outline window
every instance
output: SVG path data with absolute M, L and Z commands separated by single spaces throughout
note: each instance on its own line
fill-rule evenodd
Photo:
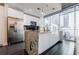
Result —
M 51 21 L 50 17 L 46 17 L 45 20 L 45 26 L 51 25 L 50 24 L 50 19 Z
M 74 29 L 74 12 L 69 12 L 71 13 L 68 13 L 64 15 L 60 15 L 60 26 L 61 28 L 65 28 Z
M 77 6 L 76 9 L 76 35 L 78 38 L 79 34 L 79 6 Z
M 60 15 L 60 28 L 63 28 L 64 26 L 64 15 Z
M 76 29 L 78 29 L 79 31 L 79 6 L 77 6 L 76 9 Z
M 67 28 L 69 24 L 69 14 L 65 14 L 64 17 L 64 27 Z
M 45 27 L 47 27 L 50 31 L 51 21 L 51 17 L 47 17 L 43 20 L 45 20 Z
M 51 18 L 51 22 L 56 25 L 59 25 L 59 14 L 54 14 L 56 15 L 52 15 Z
M 62 12 L 62 14 L 60 14 L 60 29 L 63 28 L 64 36 L 67 35 L 67 37 L 69 37 L 73 38 L 73 39 L 67 39 L 70 40 L 74 40 L 74 13 L 74 8 L 70 8 L 72 9 L 64 10 L 66 11 Z M 64 38 L 66 39 L 65 36 Z
M 52 15 L 50 16 L 45 18 L 45 26 L 49 28 L 51 32 L 52 31 L 56 29 L 58 30 L 59 20 L 59 14 L 54 14 L 56 15 Z
M 70 12 L 72 13 L 69 13 L 69 25 L 68 25 L 70 29 L 74 29 L 74 12 Z

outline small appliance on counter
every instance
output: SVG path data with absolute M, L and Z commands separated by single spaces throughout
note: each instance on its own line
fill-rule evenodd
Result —
M 37 23 L 33 21 L 32 22 L 31 20 L 30 25 L 24 25 L 24 30 L 39 30 L 39 26 L 37 26 Z
M 35 26 L 29 25 L 24 25 L 24 30 L 39 30 L 39 26 Z

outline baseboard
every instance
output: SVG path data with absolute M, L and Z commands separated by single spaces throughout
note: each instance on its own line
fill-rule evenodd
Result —
M 10 43 L 7 45 L 11 45 L 21 43 L 25 41 L 19 41 L 17 42 Z
M 77 41 L 72 40 L 68 40 L 64 39 L 67 41 L 75 42 Z
M 4 45 L 0 44 L 0 48 L 1 47 Z
M 62 43 L 62 41 L 58 41 L 57 43 L 53 45 L 42 53 L 38 55 L 44 55 L 50 50 L 54 47 L 59 43 Z

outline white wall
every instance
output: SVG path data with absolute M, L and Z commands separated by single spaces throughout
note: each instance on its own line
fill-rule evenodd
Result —
M 16 10 L 12 8 L 8 8 L 8 16 L 19 18 L 23 19 L 24 15 L 24 13 L 20 11 Z
M 44 18 L 42 17 L 40 17 L 39 24 L 39 26 L 44 27 L 45 23 Z
M 24 25 L 30 25 L 30 21 L 34 21 L 37 22 L 38 27 L 39 25 L 39 20 L 41 19 L 28 15 L 24 14 Z
M 4 46 L 7 45 L 7 17 L 6 19 L 7 13 L 6 15 L 7 11 L 6 13 L 7 9 L 7 4 L 6 6 L 4 5 L 5 6 L 0 6 L 0 44 Z
M 4 35 L 3 31 L 4 32 L 3 28 L 4 26 L 4 19 L 3 21 L 4 17 L 3 13 L 4 11 L 4 7 L 2 6 L 0 6 L 0 44 L 2 44 L 2 41 L 4 38 L 3 39 Z
M 30 25 L 30 21 L 36 21 L 38 26 L 43 26 L 44 23 L 42 22 L 44 22 L 42 18 L 38 18 L 25 14 L 24 13 L 14 9 L 10 8 L 8 8 L 8 16 L 19 18 L 24 19 L 24 25 Z

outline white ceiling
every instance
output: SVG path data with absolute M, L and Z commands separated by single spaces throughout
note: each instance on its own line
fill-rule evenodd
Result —
M 44 16 L 54 12 L 58 11 L 62 9 L 61 6 L 61 4 L 59 3 L 9 3 L 8 5 L 13 8 L 14 8 L 24 11 L 24 12 L 32 15 L 38 16 L 41 17 L 39 16 Z

